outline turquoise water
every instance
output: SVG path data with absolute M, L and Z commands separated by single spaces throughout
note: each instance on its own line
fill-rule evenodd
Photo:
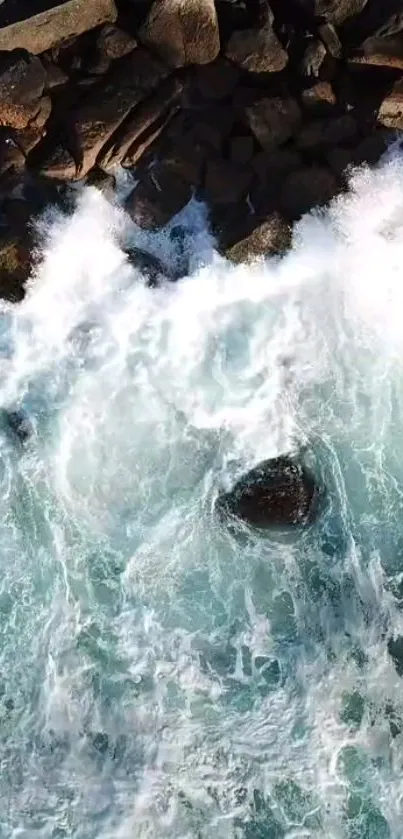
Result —
M 215 254 L 203 208 L 195 204 L 174 222 L 186 224 L 190 275 L 177 285 L 149 290 L 126 260 L 122 247 L 129 241 L 148 246 L 169 261 L 177 256 L 168 231 L 155 237 L 141 234 L 93 188 L 78 194 L 76 211 L 69 217 L 52 213 L 40 222 L 43 250 L 30 294 L 17 309 L 3 305 L 0 315 L 0 406 L 23 406 L 34 428 L 30 441 L 23 447 L 2 427 L 0 437 L 0 839 L 246 839 L 400 839 L 403 834 L 403 699 L 401 675 L 388 652 L 388 642 L 403 633 L 403 365 L 403 163 L 395 157 L 373 172 L 356 173 L 349 193 L 324 213 L 304 219 L 296 230 L 293 249 L 285 259 L 233 268 Z M 328 493 L 321 520 L 295 536 L 227 532 L 212 515 L 216 493 L 261 459 L 300 447 Z

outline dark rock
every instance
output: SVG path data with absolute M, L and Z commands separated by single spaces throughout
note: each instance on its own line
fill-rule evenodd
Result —
M 114 22 L 117 16 L 117 12 L 114 0 L 69 0 L 52 7 L 34 16 L 26 15 L 25 19 L 19 21 L 0 29 L 0 50 L 10 51 L 17 48 L 22 48 L 35 55 L 43 53 L 71 37 L 75 37 L 100 25 L 107 22 Z
M 44 89 L 46 76 L 42 63 L 37 57 L 25 54 L 20 49 L 8 54 L 0 54 L 0 125 L 20 129 L 24 128 L 37 116 L 40 106 L 40 102 Z
M 326 48 L 323 42 L 315 38 L 311 38 L 307 44 L 299 68 L 302 75 L 308 77 L 319 77 L 319 74 L 327 53 Z
M 314 207 L 327 204 L 337 192 L 339 184 L 335 176 L 329 169 L 319 166 L 312 166 L 295 171 L 288 176 L 284 184 L 281 194 L 281 206 L 285 215 L 289 219 L 296 219 Z
M 395 34 L 403 30 L 403 10 L 401 0 L 382 0 L 382 3 L 377 0 L 368 0 L 361 14 L 357 17 L 346 21 L 343 27 L 343 41 L 357 46 L 363 43 L 367 38 L 376 36 L 385 37 Z
M 320 38 L 324 44 L 328 53 L 336 59 L 340 58 L 342 54 L 342 46 L 337 33 L 334 27 L 331 23 L 324 23 L 318 27 L 318 33 Z
M 104 147 L 134 108 L 148 97 L 168 73 L 168 69 L 159 60 L 152 57 L 143 48 L 138 48 L 125 58 L 121 60 L 109 74 L 102 85 L 88 93 L 83 103 L 66 117 L 74 127 L 74 134 L 67 148 L 67 143 L 61 144 L 44 152 L 44 158 L 38 162 L 41 171 L 52 177 L 75 179 L 83 178 L 97 163 Z
M 396 671 L 399 676 L 403 676 L 403 636 L 398 636 L 395 638 L 389 638 L 387 645 L 388 653 L 392 660 L 395 666 Z
M 399 129 L 399 130 L 403 128 L 403 81 L 399 80 L 394 85 L 392 89 L 383 100 L 379 108 L 377 116 L 378 121 L 380 124 L 389 128 Z
M 113 135 L 111 139 L 104 147 L 98 157 L 98 164 L 102 166 L 115 166 L 123 161 L 125 166 L 134 166 L 148 148 L 162 132 L 167 124 L 179 107 L 183 86 L 181 80 L 174 78 L 169 78 L 157 89 L 156 93 L 140 104 Z
M 225 250 L 226 257 L 231 261 L 236 263 L 249 262 L 261 257 L 265 257 L 270 255 L 283 253 L 289 248 L 291 241 L 291 228 L 283 218 L 277 213 L 272 213 L 271 216 L 256 226 L 251 232 L 247 233 L 234 244 Z
M 136 48 L 137 42 L 135 38 L 127 32 L 114 25 L 106 25 L 100 31 L 96 40 L 96 45 L 98 52 L 108 60 L 115 60 L 123 57 L 129 54 Z
M 386 130 L 381 129 L 374 132 L 363 139 L 354 150 L 353 155 L 354 164 L 360 164 L 365 163 L 371 165 L 375 165 L 379 160 L 386 150 L 388 146 L 388 141 L 391 139 Z
M 268 182 L 283 182 L 285 176 L 296 169 L 300 168 L 302 164 L 302 155 L 295 149 L 283 148 L 265 152 L 260 152 L 253 158 L 252 165 L 260 182 L 266 189 Z
M 0 233 L 0 297 L 14 303 L 22 300 L 24 296 L 26 283 L 29 278 L 31 270 L 31 244 L 29 235 L 19 235 L 8 232 Z
M 257 73 L 279 72 L 284 69 L 288 61 L 288 56 L 274 32 L 270 21 L 266 21 L 265 26 L 233 32 L 225 48 L 225 53 L 228 58 L 245 71 Z
M 192 121 L 191 132 L 197 144 L 202 145 L 209 153 L 212 150 L 219 153 L 222 151 L 224 142 L 229 136 L 233 127 L 235 117 L 233 109 L 229 106 L 221 105 L 201 109 L 198 114 Z
M 64 148 L 60 142 L 47 148 L 45 152 L 41 153 L 39 162 L 36 157 L 33 162 L 28 157 L 28 166 L 42 175 L 55 180 L 66 181 L 70 181 L 75 179 L 77 175 L 77 164 L 71 153 Z M 38 150 L 34 148 L 34 154 Z
M 350 18 L 359 15 L 366 5 L 369 0 L 297 0 L 298 4 L 305 9 L 308 14 L 318 19 L 323 18 L 338 26 Z
M 202 183 L 202 178 L 206 156 L 206 150 L 200 142 L 195 139 L 193 131 L 184 129 L 183 123 L 180 117 L 174 117 L 167 129 L 166 134 L 166 144 L 159 155 L 161 162 L 165 164 L 169 169 L 177 174 L 180 178 L 197 189 Z
M 214 0 L 154 0 L 147 18 L 139 32 L 140 40 L 158 54 L 172 66 L 177 67 L 193 64 L 207 64 L 217 58 L 220 48 L 218 24 Z
M 0 131 L 0 175 L 2 175 L 10 170 L 18 172 L 23 170 L 25 165 L 25 156 L 10 132 L 6 130 Z
M 207 200 L 214 204 L 236 202 L 246 195 L 252 179 L 252 173 L 247 168 L 232 164 L 233 163 L 217 157 L 207 160 L 204 184 L 204 192 Z
M 299 133 L 296 139 L 296 144 L 299 149 L 303 151 L 308 151 L 345 143 L 353 140 L 357 137 L 358 131 L 358 125 L 356 120 L 351 114 L 347 114 L 335 117 L 328 119 L 316 119 L 306 123 Z
M 99 168 L 91 170 L 87 178 L 86 185 L 95 187 L 107 197 L 113 198 L 116 190 L 116 180 L 115 176 Z
M 165 165 L 156 165 L 143 180 L 139 182 L 126 199 L 125 208 L 135 223 L 145 229 L 158 229 L 168 223 L 189 201 L 192 195 L 191 186 L 182 179 L 176 172 Z
M 47 56 L 41 56 L 41 60 L 45 71 L 45 90 L 50 91 L 64 86 L 68 81 L 68 76 L 60 66 L 55 63 Z
M 161 262 L 155 255 L 136 247 L 126 248 L 125 252 L 131 265 L 144 277 L 145 275 L 148 287 L 159 287 L 165 280 L 173 281 L 175 278 L 170 269 Z
M 262 462 L 241 478 L 229 492 L 222 492 L 217 499 L 216 508 L 220 515 L 235 517 L 251 525 L 263 528 L 302 525 L 312 522 L 317 512 L 319 492 L 314 477 L 303 464 L 287 455 Z
M 234 136 L 230 142 L 230 153 L 229 151 L 230 160 L 234 163 L 244 165 L 248 163 L 254 157 L 255 146 L 253 138 L 250 136 Z
M 266 149 L 272 149 L 276 146 L 286 142 L 296 133 L 301 121 L 301 111 L 296 101 L 292 98 L 271 97 L 262 99 L 246 107 L 246 116 L 252 131 L 261 146 Z
M 336 147 L 329 150 L 326 155 L 326 160 L 329 166 L 337 177 L 340 177 L 355 161 L 354 149 L 341 147 Z
M 32 436 L 32 426 L 25 412 L 20 409 L 12 411 L 8 411 L 4 410 L 1 412 L 3 424 L 8 431 L 23 444 Z
M 240 73 L 231 63 L 220 57 L 210 64 L 195 68 L 194 83 L 200 94 L 205 100 L 211 100 L 220 101 L 230 96 L 234 90 L 239 80 Z

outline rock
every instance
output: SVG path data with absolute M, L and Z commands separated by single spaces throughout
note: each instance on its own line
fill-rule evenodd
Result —
M 368 0 L 361 14 L 358 17 L 347 20 L 343 27 L 343 40 L 356 46 L 361 44 L 369 37 L 387 37 L 398 33 L 403 30 L 403 10 L 401 0 L 384 0 L 380 3 L 373 0 Z
M 113 198 L 116 191 L 116 180 L 115 176 L 102 170 L 101 168 L 96 168 L 91 170 L 87 178 L 86 183 L 89 186 L 93 186 L 103 193 L 108 198 Z
M 46 56 L 42 56 L 41 59 L 45 72 L 45 90 L 50 91 L 64 86 L 68 81 L 68 76 L 66 72 Z
M 212 151 L 219 153 L 223 150 L 223 145 L 231 133 L 234 123 L 235 117 L 233 108 L 229 106 L 222 105 L 199 109 L 197 116 L 192 118 L 191 132 L 196 143 L 206 149 L 209 154 Z
M 317 119 L 307 123 L 301 130 L 296 139 L 296 144 L 298 148 L 304 151 L 309 151 L 352 141 L 357 137 L 358 131 L 358 125 L 356 120 L 351 114 L 347 114 L 328 119 Z
M 338 189 L 338 182 L 334 174 L 327 168 L 315 165 L 309 168 L 303 168 L 290 174 L 285 181 L 281 194 L 281 206 L 286 218 L 295 220 L 314 207 L 327 204 L 334 196 Z
M 44 68 L 41 62 L 37 57 L 24 54 L 20 49 L 13 52 L 0 54 L 0 125 L 20 129 L 25 128 L 35 117 L 39 111 L 41 98 L 44 90 L 46 77 Z
M 137 42 L 134 37 L 117 26 L 113 25 L 106 25 L 100 31 L 96 40 L 96 48 L 100 54 L 109 60 L 115 60 L 123 57 L 131 53 L 137 46 Z
M 395 138 L 387 136 L 387 131 L 381 129 L 374 132 L 363 139 L 353 151 L 353 160 L 355 164 L 360 164 L 365 163 L 373 166 L 377 163 L 388 147 L 388 141 Z
M 303 76 L 317 78 L 323 65 L 327 53 L 326 48 L 323 42 L 315 38 L 311 38 L 306 47 L 300 63 L 300 71 Z
M 132 115 L 127 118 L 121 127 L 112 135 L 111 139 L 104 147 L 98 158 L 98 164 L 105 167 L 118 165 L 123 161 L 125 166 L 134 166 L 147 149 L 163 130 L 168 122 L 179 108 L 183 84 L 178 78 L 169 78 L 159 87 L 155 93 L 133 110 Z
M 260 73 L 281 72 L 287 64 L 288 56 L 274 32 L 269 21 L 263 26 L 247 30 L 234 31 L 225 47 L 225 55 L 238 66 L 248 72 Z
M 360 50 L 348 56 L 349 62 L 353 64 L 388 67 L 392 69 L 403 70 L 403 33 L 384 38 L 376 37 L 367 39 L 363 44 Z
M 398 80 L 394 85 L 392 89 L 382 102 L 379 108 L 377 116 L 378 123 L 386 127 L 402 130 L 403 126 L 403 80 Z
M 185 130 L 181 115 L 173 118 L 166 131 L 166 145 L 159 154 L 162 163 L 167 166 L 169 170 L 174 172 L 183 180 L 188 183 L 193 187 L 198 188 L 202 183 L 202 175 L 205 163 L 206 155 L 206 149 L 195 138 L 191 129 Z
M 288 455 L 284 455 L 261 463 L 241 478 L 229 492 L 224 492 L 219 495 L 216 504 L 217 512 L 222 516 L 234 517 L 259 528 L 304 525 L 309 523 L 314 519 L 317 512 L 319 492 L 314 477 L 303 464 Z
M 166 225 L 189 201 L 192 195 L 191 186 L 182 179 L 176 172 L 166 165 L 158 164 L 140 181 L 126 199 L 125 208 L 135 223 L 143 229 L 157 229 Z
M 212 63 L 195 68 L 194 81 L 195 86 L 202 97 L 207 100 L 220 101 L 230 96 L 233 92 L 239 80 L 240 74 L 238 69 L 225 59 L 220 57 Z
M 43 176 L 60 181 L 70 181 L 75 179 L 77 175 L 77 164 L 71 153 L 64 148 L 60 142 L 47 146 L 45 151 L 39 150 L 37 146 L 33 151 L 33 157 L 29 156 L 27 162 L 28 167 L 34 171 L 38 172 Z M 38 160 L 38 150 L 40 159 Z
M 220 48 L 218 24 L 214 0 L 154 0 L 147 18 L 139 32 L 140 41 L 158 54 L 173 67 L 180 67 L 193 64 L 207 64 L 217 58 Z
M 339 177 L 355 162 L 354 154 L 354 150 L 350 148 L 336 147 L 329 150 L 326 155 L 326 160 L 329 166 L 337 177 Z
M 301 121 L 301 111 L 296 101 L 290 97 L 282 98 L 276 97 L 262 99 L 246 107 L 245 111 L 247 120 L 253 133 L 260 144 L 265 149 L 272 149 L 276 146 L 286 142 L 296 133 Z
M 29 16 L 22 20 L 0 29 L 0 50 L 10 51 L 19 48 L 23 49 L 37 56 L 71 37 L 75 37 L 102 24 L 115 21 L 117 16 L 114 0 L 67 0 L 37 15 Z
M 328 53 L 334 58 L 339 59 L 342 54 L 342 46 L 337 33 L 333 25 L 327 22 L 318 27 L 318 33 L 320 38 L 324 44 Z
M 0 297 L 14 303 L 22 300 L 25 293 L 25 286 L 30 274 L 31 268 L 31 250 L 29 237 L 19 236 L 9 232 L 2 232 L 0 228 Z
M 229 156 L 232 163 L 237 164 L 244 165 L 250 162 L 254 155 L 255 148 L 254 139 L 250 136 L 236 136 L 231 139 L 230 144 Z
M 291 241 L 291 228 L 283 218 L 277 213 L 272 213 L 268 218 L 256 226 L 251 232 L 246 234 L 230 247 L 225 250 L 226 257 L 231 261 L 237 263 L 246 262 L 250 262 L 260 257 L 265 257 L 270 255 L 283 253 L 289 248 Z
M 12 135 L 9 130 L 4 129 L 0 129 L 0 176 L 11 170 L 18 171 L 23 171 L 25 164 L 25 156 Z
M 20 409 L 17 409 L 12 411 L 2 410 L 1 415 L 2 420 L 5 427 L 20 443 L 24 444 L 32 436 L 33 430 L 32 426 L 27 416 L 24 411 Z
M 308 13 L 316 18 L 324 18 L 329 21 L 331 21 L 334 25 L 339 26 L 350 18 L 359 15 L 366 5 L 369 0 L 297 0 L 300 6 L 304 8 Z
M 398 636 L 395 638 L 389 638 L 387 645 L 388 653 L 392 660 L 395 666 L 396 671 L 399 676 L 403 676 L 403 636 Z
M 125 250 L 129 262 L 141 275 L 146 277 L 148 286 L 153 288 L 158 287 L 166 280 L 173 281 L 175 278 L 169 268 L 165 266 L 155 255 L 136 247 L 130 247 Z
M 243 167 L 236 165 L 219 157 L 215 157 L 207 160 L 206 170 L 204 184 L 204 192 L 207 200 L 214 204 L 236 202 L 246 195 L 252 179 L 251 171 Z
M 323 81 L 316 84 L 302 91 L 301 96 L 301 100 L 304 107 L 308 112 L 319 114 L 326 114 L 332 111 L 337 101 L 333 88 L 330 83 Z
M 86 175 L 102 157 L 103 148 L 110 142 L 114 134 L 135 107 L 145 100 L 165 77 L 169 69 L 158 60 L 152 57 L 143 48 L 138 48 L 117 64 L 100 86 L 88 93 L 82 104 L 65 118 L 74 126 L 74 138 L 69 147 L 58 146 L 45 151 L 43 160 L 38 163 L 41 171 L 51 177 L 79 179 Z

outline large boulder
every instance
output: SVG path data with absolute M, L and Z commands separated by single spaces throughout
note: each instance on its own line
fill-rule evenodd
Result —
M 257 73 L 279 72 L 284 69 L 288 61 L 288 56 L 274 32 L 271 24 L 268 20 L 264 26 L 245 30 L 234 31 L 226 46 L 225 52 L 227 57 L 237 65 L 244 70 Z
M 115 21 L 117 16 L 117 12 L 114 0 L 69 0 L 57 4 L 36 15 L 27 15 L 21 20 L 0 28 L 0 50 L 10 51 L 18 48 L 22 48 L 33 54 L 38 55 L 68 39 L 79 35 L 102 24 Z
M 285 181 L 281 194 L 281 207 L 287 219 L 295 220 L 313 208 L 327 204 L 335 195 L 338 191 L 339 183 L 333 172 L 323 166 L 306 167 L 291 173 Z
M 382 102 L 379 108 L 377 117 L 380 124 L 388 128 L 392 128 L 400 130 L 403 128 L 403 80 L 398 80 Z
M 45 87 L 46 76 L 44 68 L 40 60 L 35 56 L 31 56 L 20 49 L 9 53 L 0 53 L 0 125 L 17 129 L 22 129 L 28 126 L 36 117 L 40 109 L 41 98 Z
M 263 462 L 251 470 L 237 482 L 229 492 L 223 492 L 217 497 L 216 508 L 221 516 L 239 519 L 247 524 L 261 528 L 302 525 L 309 523 L 314 519 L 318 509 L 319 491 L 314 476 L 301 462 L 286 454 Z
M 180 177 L 175 170 L 164 164 L 157 164 L 150 171 L 136 186 L 127 197 L 125 203 L 125 209 L 136 224 L 143 229 L 154 230 L 164 226 L 188 203 L 192 195 L 191 186 Z
M 213 61 L 218 55 L 220 48 L 220 42 L 218 24 L 214 0 L 154 0 L 147 18 L 139 32 L 139 37 L 143 44 L 151 48 L 172 66 L 177 67 L 194 64 L 206 64 Z
M 238 240 L 224 250 L 225 254 L 228 259 L 234 263 L 251 262 L 259 258 L 274 255 L 282 254 L 288 249 L 291 243 L 291 228 L 279 213 L 273 213 L 263 221 L 259 223 L 252 229 L 239 234 Z
M 125 252 L 129 262 L 146 280 L 148 286 L 152 288 L 159 287 L 165 280 L 172 281 L 176 278 L 169 267 L 164 265 L 158 257 L 149 252 L 137 247 L 126 247 Z
M 297 3 L 308 13 L 318 19 L 325 18 L 338 26 L 349 19 L 359 15 L 367 4 L 368 0 L 297 0 Z
M 261 99 L 247 106 L 245 110 L 247 120 L 253 133 L 260 144 L 265 149 L 271 149 L 286 142 L 296 133 L 301 121 L 301 111 L 295 99 L 288 97 L 272 97 Z

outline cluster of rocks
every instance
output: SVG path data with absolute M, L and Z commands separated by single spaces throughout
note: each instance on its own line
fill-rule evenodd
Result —
M 195 195 L 208 202 L 219 246 L 232 260 L 244 260 L 260 253 L 279 253 L 288 246 L 292 222 L 312 207 L 324 204 L 346 185 L 346 174 L 351 164 L 376 163 L 395 131 L 403 128 L 403 6 L 399 0 L 147 0 L 30 0 L 5 0 L 0 7 L 0 243 L 1 295 L 20 300 L 31 248 L 27 232 L 30 214 L 62 193 L 64 184 L 81 179 L 112 190 L 117 165 L 136 171 L 137 184 L 126 200 L 126 209 L 139 226 L 154 230 L 165 224 Z

